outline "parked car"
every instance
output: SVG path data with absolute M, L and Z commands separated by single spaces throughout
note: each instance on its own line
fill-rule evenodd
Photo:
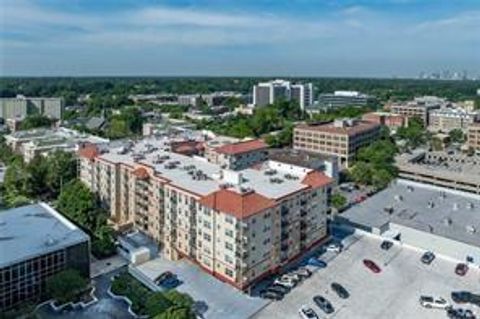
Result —
M 426 308 L 446 309 L 450 307 L 450 305 L 444 298 L 438 297 L 440 298 L 435 298 L 431 296 L 421 296 L 419 300 L 420 305 Z
M 343 286 L 336 282 L 334 282 L 331 284 L 331 288 L 340 298 L 345 299 L 346 299 L 350 296 L 348 292 Z
M 267 291 L 272 291 L 280 293 L 285 295 L 286 294 L 290 291 L 290 288 L 281 285 L 275 284 L 271 284 L 273 285 L 268 286 Z
M 465 276 L 469 269 L 467 264 L 463 263 L 458 263 L 455 269 L 455 273 L 460 276 Z
M 293 271 L 286 273 L 281 276 L 283 276 L 287 277 L 291 279 L 297 283 L 298 283 L 304 278 L 300 276 L 300 275 Z
M 279 278 L 275 279 L 274 284 L 276 284 L 284 286 L 291 289 L 291 288 L 295 287 L 297 282 L 290 277 L 284 275 Z
M 457 303 L 466 303 L 470 302 L 472 295 L 472 293 L 467 291 L 455 291 L 457 292 L 452 292 L 451 295 L 452 300 Z
M 332 305 L 327 299 L 322 296 L 318 295 L 317 295 L 313 297 L 313 300 L 318 307 L 324 312 L 327 314 L 333 313 L 334 311 L 334 309 Z
M 283 294 L 269 290 L 263 290 L 261 291 L 260 292 L 260 297 L 266 299 L 274 300 L 277 301 L 283 299 Z
M 327 267 L 327 263 L 322 260 L 316 258 L 316 257 L 312 257 L 308 259 L 307 264 L 318 268 L 325 268 Z
M 339 253 L 341 252 L 343 248 L 342 244 L 333 242 L 335 243 L 330 243 L 326 248 L 327 251 L 331 251 L 334 252 Z
M 374 262 L 372 260 L 368 259 L 364 259 L 363 262 L 363 264 L 373 272 L 376 273 L 380 273 L 381 271 L 380 267 Z
M 302 306 L 299 311 L 299 313 L 302 319 L 319 319 L 319 318 L 315 311 L 311 308 L 306 306 Z
M 164 288 L 168 289 L 172 289 L 178 286 L 180 283 L 176 275 L 169 271 L 166 271 L 158 276 L 155 280 L 155 284 Z
M 303 267 L 299 267 L 299 268 L 291 272 L 298 275 L 301 279 L 308 278 L 312 275 L 312 272 L 307 268 Z
M 455 319 L 474 319 L 476 318 L 472 311 L 468 309 L 464 309 L 456 308 L 458 309 L 450 308 L 448 309 L 447 310 L 447 314 L 448 318 Z
M 389 250 L 393 245 L 393 242 L 386 240 L 384 240 L 381 244 L 381 246 L 380 244 L 381 249 L 385 250 Z
M 428 265 L 432 263 L 435 258 L 435 256 L 433 252 L 429 251 L 423 254 L 421 258 L 422 263 L 426 264 Z

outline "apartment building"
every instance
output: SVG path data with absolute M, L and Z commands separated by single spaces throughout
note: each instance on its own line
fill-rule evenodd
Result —
M 13 308 L 27 301 L 35 302 L 44 299 L 46 290 L 46 281 L 53 275 L 65 269 L 75 269 L 87 279 L 90 274 L 90 239 L 84 232 L 46 204 L 42 203 L 12 209 L 1 212 L 0 269 L 0 312 Z
M 397 103 L 390 106 L 390 111 L 395 114 L 403 115 L 409 118 L 417 117 L 421 119 L 425 126 L 429 126 L 429 113 L 434 110 L 442 108 L 449 105 L 445 99 L 432 96 L 425 96 L 423 97 L 418 97 L 413 100 L 405 103 Z
M 468 146 L 474 149 L 475 150 L 480 151 L 480 123 L 473 123 L 468 126 L 467 140 Z
M 455 129 L 459 129 L 465 131 L 467 130 L 469 125 L 475 122 L 480 118 L 478 112 L 468 112 L 462 109 L 444 108 L 440 109 L 429 111 L 429 130 L 442 132 L 447 133 Z
M 207 157 L 210 162 L 217 164 L 225 168 L 233 170 L 241 170 L 250 167 L 255 164 L 267 160 L 267 153 L 268 145 L 261 140 L 257 139 L 258 140 L 249 140 L 226 144 L 210 150 Z
M 22 96 L 18 96 L 15 98 L 0 98 L 0 118 L 6 119 L 23 118 L 29 115 L 40 114 L 50 118 L 60 120 L 62 117 L 64 106 L 64 102 L 62 98 L 27 97 Z
M 275 101 L 282 100 L 286 100 L 288 101 L 293 100 L 298 102 L 301 109 L 303 110 L 313 104 L 313 83 L 299 84 L 293 84 L 289 81 L 281 80 L 275 80 L 273 81 L 259 83 L 253 87 L 253 105 L 256 107 L 260 107 L 275 103 Z
M 203 158 L 186 156 L 168 151 L 168 138 L 142 140 L 125 148 L 113 149 L 106 153 L 101 153 L 93 147 L 82 150 L 80 154 L 80 179 L 98 194 L 102 202 L 110 211 L 110 221 L 119 228 L 135 228 L 160 242 L 165 256 L 171 259 L 188 258 L 210 274 L 242 290 L 246 289 L 253 283 L 267 275 L 275 272 L 327 237 L 327 218 L 329 203 L 330 186 L 333 180 L 323 173 L 312 169 L 274 161 L 267 161 L 252 168 L 235 171 L 226 169 Z
M 355 158 L 357 152 L 360 148 L 368 145 L 377 139 L 380 133 L 380 124 L 366 121 L 349 119 L 350 120 L 337 120 L 333 122 L 316 124 L 305 124 L 299 125 L 294 128 L 293 146 L 294 149 L 326 155 L 335 155 L 338 159 L 338 163 L 341 168 L 347 168 L 351 166 Z

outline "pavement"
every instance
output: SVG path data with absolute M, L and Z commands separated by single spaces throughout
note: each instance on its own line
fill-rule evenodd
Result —
M 112 299 L 107 293 L 108 290 L 111 284 L 110 278 L 123 269 L 116 269 L 116 270 L 100 275 L 92 281 L 96 289 L 94 294 L 100 300 L 92 305 L 84 309 L 66 310 L 57 313 L 47 304 L 40 306 L 36 313 L 38 319 L 43 319 L 134 319 L 128 311 L 128 306 L 125 301 Z
M 421 294 L 442 297 L 451 302 L 450 293 L 457 290 L 467 290 L 478 293 L 480 285 L 480 269 L 470 269 L 465 278 L 454 274 L 455 262 L 437 257 L 431 265 L 425 265 L 420 262 L 422 251 L 397 244 L 388 251 L 380 250 L 381 239 L 367 234 L 356 235 L 345 238 L 350 242 L 344 251 L 330 260 L 327 268 L 319 270 L 308 279 L 292 290 L 282 301 L 273 302 L 251 318 L 258 319 L 299 318 L 298 309 L 303 305 L 307 305 L 313 308 L 321 318 L 352 319 L 394 319 L 417 318 L 428 319 L 447 318 L 445 310 L 438 310 L 426 309 L 420 306 L 418 300 Z M 313 303 L 312 297 L 316 295 L 322 295 L 331 301 L 336 311 L 330 315 L 326 315 Z M 331 282 L 337 282 L 343 285 L 350 293 L 350 298 L 345 300 L 339 298 L 330 288 Z M 374 261 L 383 269 L 381 273 L 375 274 L 365 267 L 362 262 L 365 257 Z M 480 317 L 480 308 L 469 305 L 461 308 L 470 308 Z
M 120 255 L 114 255 L 114 256 L 107 258 L 99 260 L 92 256 L 91 257 L 91 262 L 90 266 L 91 274 L 91 278 L 95 278 L 101 275 L 114 271 L 127 265 L 128 261 Z
M 212 319 L 244 319 L 250 317 L 268 304 L 268 301 L 257 297 L 252 297 L 239 291 L 231 286 L 217 279 L 203 271 L 196 265 L 184 259 L 177 261 L 171 261 L 160 257 L 135 267 L 136 271 L 141 272 L 143 276 L 153 281 L 159 274 L 166 271 L 170 271 L 176 274 L 181 283 L 176 289 L 181 292 L 188 293 L 196 302 L 196 308 L 201 318 Z

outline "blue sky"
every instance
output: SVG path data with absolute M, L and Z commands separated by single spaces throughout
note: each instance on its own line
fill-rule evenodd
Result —
M 235 0 L 156 0 L 0 0 L 0 75 L 190 75 L 289 76 L 415 76 L 421 71 L 466 70 L 471 74 L 480 75 L 480 0 Z

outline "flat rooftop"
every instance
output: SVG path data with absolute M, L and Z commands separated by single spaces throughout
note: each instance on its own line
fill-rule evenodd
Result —
M 451 156 L 442 152 L 430 152 L 420 151 L 409 154 L 403 154 L 396 157 L 396 163 L 400 170 L 415 173 L 422 175 L 431 175 L 448 180 L 459 180 L 476 185 L 480 183 L 480 156 L 452 155 Z
M 1 211 L 0 212 L 0 268 L 61 249 L 89 240 L 89 236 L 55 210 L 46 204 L 42 203 Z
M 314 124 L 301 124 L 296 126 L 295 129 L 299 129 L 304 130 L 321 132 L 352 136 L 375 129 L 380 127 L 380 124 L 372 122 L 361 120 L 356 119 L 349 122 L 344 120 L 343 123 L 340 123 L 341 120 L 337 120 L 333 122 L 322 123 Z
M 393 223 L 405 226 L 476 246 L 480 246 L 480 195 L 456 191 L 445 188 L 398 179 L 391 186 L 342 213 L 339 218 L 346 219 L 353 223 L 375 228 L 379 228 L 388 223 Z M 392 213 L 388 212 L 391 207 Z
M 277 199 L 309 187 L 303 180 L 313 170 L 305 167 L 294 167 L 285 164 L 269 161 L 255 167 L 236 172 L 223 169 L 220 165 L 214 164 L 201 157 L 191 157 L 171 152 L 169 144 L 170 139 L 166 137 L 159 137 L 145 139 L 132 144 L 127 152 L 124 147 L 110 149 L 108 153 L 101 154 L 98 158 L 114 163 L 122 163 L 133 167 L 143 164 L 154 168 L 156 175 L 169 180 L 172 184 L 202 196 L 207 195 L 226 186 L 239 192 L 250 189 L 268 198 Z

